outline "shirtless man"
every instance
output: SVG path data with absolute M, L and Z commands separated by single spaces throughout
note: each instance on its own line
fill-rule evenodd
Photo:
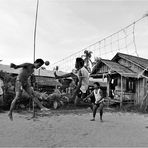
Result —
M 29 63 L 25 63 L 20 65 L 16 65 L 12 63 L 11 63 L 10 67 L 15 69 L 20 68 L 22 68 L 16 79 L 15 88 L 16 95 L 14 99 L 11 104 L 9 113 L 8 114 L 8 115 L 10 119 L 10 120 L 14 120 L 13 119 L 12 113 L 15 106 L 17 100 L 21 97 L 22 89 L 24 89 L 30 96 L 31 97 L 32 97 L 34 102 L 40 107 L 42 111 L 46 111 L 50 109 L 45 108 L 40 102 L 37 98 L 35 94 L 33 89 L 29 83 L 29 77 L 34 73 L 34 69 L 37 69 L 41 67 L 44 63 L 45 62 L 41 59 L 37 59 L 34 63 L 34 64 Z

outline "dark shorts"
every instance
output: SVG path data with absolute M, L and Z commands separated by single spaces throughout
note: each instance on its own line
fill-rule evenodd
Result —
M 23 91 L 23 89 L 27 92 L 30 97 L 35 97 L 36 95 L 36 94 L 30 84 L 26 81 L 27 82 L 22 82 L 18 80 L 17 79 L 15 86 L 15 91 L 17 94 L 18 92 L 20 96 L 21 95 Z
M 87 97 L 87 93 L 83 93 L 80 89 L 79 91 L 76 98 L 75 97 L 75 102 L 74 100 L 75 105 L 76 105 L 85 98 Z
M 104 105 L 104 102 L 99 103 L 95 104 L 97 103 L 94 103 L 92 104 L 98 108 L 103 109 Z
M 83 99 L 87 97 L 87 92 L 85 93 L 83 93 L 80 89 L 77 96 L 79 96 L 77 97 Z
M 94 103 L 95 105 L 95 99 L 94 95 L 90 97 L 91 101 L 91 103 Z
M 30 86 L 28 82 L 22 82 L 18 80 L 16 80 L 15 87 L 15 92 L 21 92 L 24 88 L 24 90 L 28 90 L 26 89 L 30 87 Z

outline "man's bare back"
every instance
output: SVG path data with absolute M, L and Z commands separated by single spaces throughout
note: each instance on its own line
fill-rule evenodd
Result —
M 17 80 L 22 82 L 26 82 L 30 76 L 34 73 L 34 70 L 35 66 L 34 65 L 29 63 L 25 63 L 24 66 L 23 68 L 22 66 L 22 70 L 21 68 L 19 75 L 17 76 Z

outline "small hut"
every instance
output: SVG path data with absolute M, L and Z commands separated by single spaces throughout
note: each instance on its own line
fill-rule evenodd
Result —
M 123 102 L 131 102 L 135 104 L 141 104 L 146 94 L 148 89 L 146 84 L 147 84 L 148 79 L 142 75 L 140 74 L 147 68 L 148 64 L 148 59 L 146 59 L 138 57 L 131 55 L 121 53 L 117 53 L 112 59 L 113 60 L 100 59 L 96 65 L 94 67 L 91 74 L 91 77 L 95 78 L 104 79 L 106 78 L 107 80 L 107 93 L 109 97 L 115 101 L 118 101 L 122 105 Z

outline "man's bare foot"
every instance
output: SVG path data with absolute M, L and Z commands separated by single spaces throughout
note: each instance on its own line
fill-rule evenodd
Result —
M 8 113 L 8 116 L 11 121 L 13 121 L 13 118 L 12 113 Z
M 89 120 L 91 121 L 95 121 L 94 117 L 93 119 Z
M 41 111 L 50 111 L 50 109 L 44 107 L 44 108 L 41 109 Z

